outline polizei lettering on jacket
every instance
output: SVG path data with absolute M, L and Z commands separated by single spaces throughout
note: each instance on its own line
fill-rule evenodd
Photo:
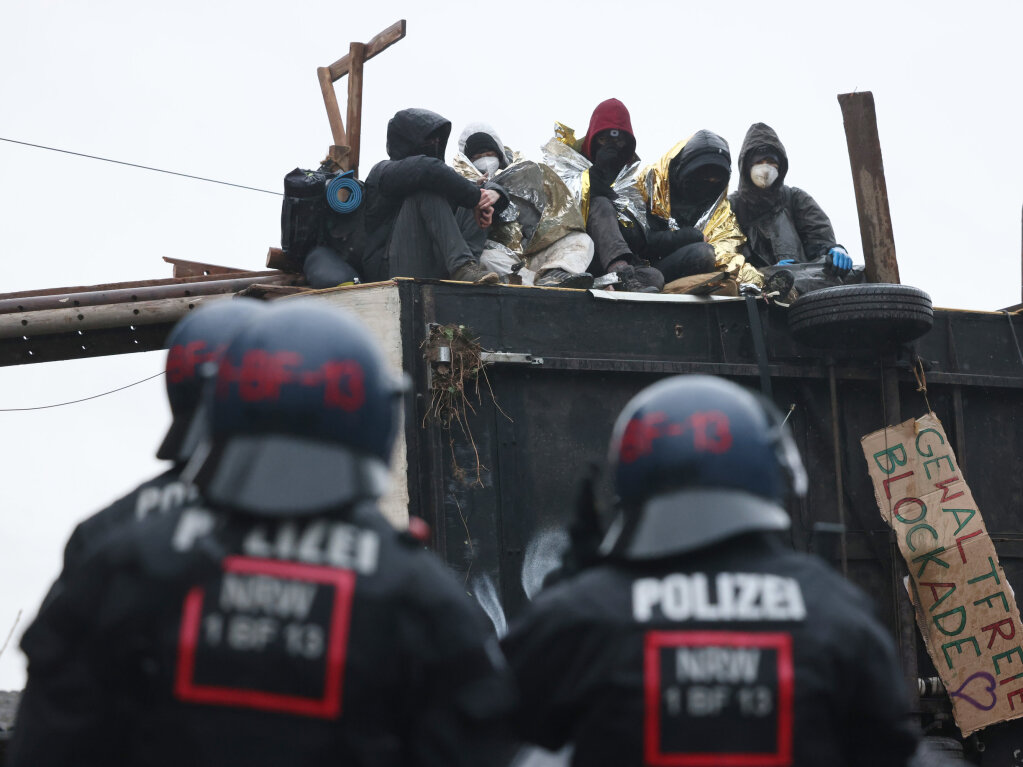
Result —
M 340 522 L 315 519 L 302 522 L 289 521 L 276 525 L 256 525 L 249 530 L 242 541 L 242 554 L 253 558 L 288 560 L 353 570 L 361 574 L 370 574 L 376 571 L 381 540 L 376 532 Z M 216 519 L 207 509 L 191 508 L 184 510 L 173 534 L 172 545 L 176 551 L 187 551 L 193 548 L 198 540 L 212 533 Z
M 705 573 L 671 574 L 662 578 L 641 578 L 634 582 L 632 591 L 633 613 L 635 620 L 643 622 L 662 617 L 674 621 L 698 620 L 703 621 L 799 621 L 805 619 L 806 613 L 802 592 L 798 582 L 791 578 L 768 574 L 720 573 L 714 576 L 712 582 Z

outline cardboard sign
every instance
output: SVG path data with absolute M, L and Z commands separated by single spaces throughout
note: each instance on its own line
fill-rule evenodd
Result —
M 1023 633 L 1014 595 L 999 564 L 996 551 L 939 420 L 932 413 L 871 434 L 860 439 L 882 517 L 894 531 L 909 572 L 909 588 L 924 643 L 951 699 L 955 719 L 964 736 L 991 724 L 1023 716 Z

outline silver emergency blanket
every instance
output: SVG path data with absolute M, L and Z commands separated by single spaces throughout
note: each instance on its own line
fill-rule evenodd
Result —
M 544 164 L 552 168 L 570 191 L 582 212 L 584 220 L 588 219 L 589 197 L 589 169 L 592 163 L 572 146 L 580 143 L 574 139 L 574 131 L 560 123 L 555 123 L 555 136 L 541 148 Z M 616 194 L 615 205 L 620 221 L 627 226 L 636 225 L 646 226 L 646 206 L 641 186 L 640 169 L 642 164 L 638 161 L 624 167 L 611 185 Z
M 510 204 L 500 215 L 490 233 L 489 237 L 518 255 L 528 256 L 546 248 L 571 232 L 585 232 L 585 225 L 575 198 L 559 176 L 547 165 L 525 160 L 518 160 L 493 176 L 493 182 L 500 185 L 510 196 Z M 473 181 L 482 182 L 486 178 L 463 154 L 456 154 L 452 165 L 460 174 Z

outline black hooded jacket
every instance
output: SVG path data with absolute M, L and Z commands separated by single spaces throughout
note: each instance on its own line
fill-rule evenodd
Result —
M 695 170 L 708 164 L 713 164 L 722 168 L 726 177 L 722 189 L 727 188 L 727 180 L 730 175 L 730 152 L 727 142 L 719 135 L 707 130 L 699 130 L 689 139 L 683 148 L 669 163 L 669 175 L 671 214 L 680 228 L 670 232 L 667 222 L 656 216 L 648 216 L 647 257 L 656 261 L 686 245 L 703 241 L 703 232 L 694 227 L 699 219 L 716 201 L 720 191 L 706 199 L 694 198 L 693 190 L 688 188 L 687 182 Z
M 387 150 L 389 158 L 374 165 L 366 179 L 366 199 L 365 222 L 367 238 L 364 261 L 376 258 L 385 247 L 404 199 L 419 192 L 431 192 L 442 196 L 455 207 L 473 208 L 480 200 L 480 188 L 445 164 L 443 155 L 452 124 L 437 113 L 424 109 L 413 108 L 400 111 L 389 121 L 387 132 Z M 438 132 L 441 136 L 439 156 L 432 157 L 422 154 L 421 148 L 428 136 Z
M 728 197 L 739 224 L 747 239 L 742 254 L 756 267 L 770 266 L 782 260 L 793 259 L 798 262 L 812 261 L 824 255 L 837 244 L 830 220 L 813 198 L 801 189 L 783 185 L 788 169 L 788 161 L 785 149 L 774 130 L 763 123 L 756 123 L 749 128 L 742 146 L 738 163 L 740 178 L 737 191 Z M 749 177 L 752 155 L 759 149 L 771 149 L 779 158 L 779 175 L 770 188 L 763 190 L 756 186 Z

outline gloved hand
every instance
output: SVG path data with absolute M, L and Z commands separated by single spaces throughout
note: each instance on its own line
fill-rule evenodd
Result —
M 641 255 L 645 251 L 646 245 L 646 238 L 641 226 L 635 223 L 631 226 L 620 226 L 620 230 L 624 240 L 633 254 Z
M 603 149 L 598 152 L 596 163 L 589 168 L 590 196 L 596 196 L 605 197 L 613 201 L 617 196 L 612 188 L 615 176 L 601 160 L 606 159 L 600 156 L 606 151 Z
M 790 265 L 795 263 L 795 259 L 786 259 L 779 261 L 775 264 L 778 266 L 786 265 Z
M 840 245 L 836 245 L 828 251 L 829 258 L 837 271 L 841 274 L 847 273 L 853 267 L 853 261 L 844 248 Z

